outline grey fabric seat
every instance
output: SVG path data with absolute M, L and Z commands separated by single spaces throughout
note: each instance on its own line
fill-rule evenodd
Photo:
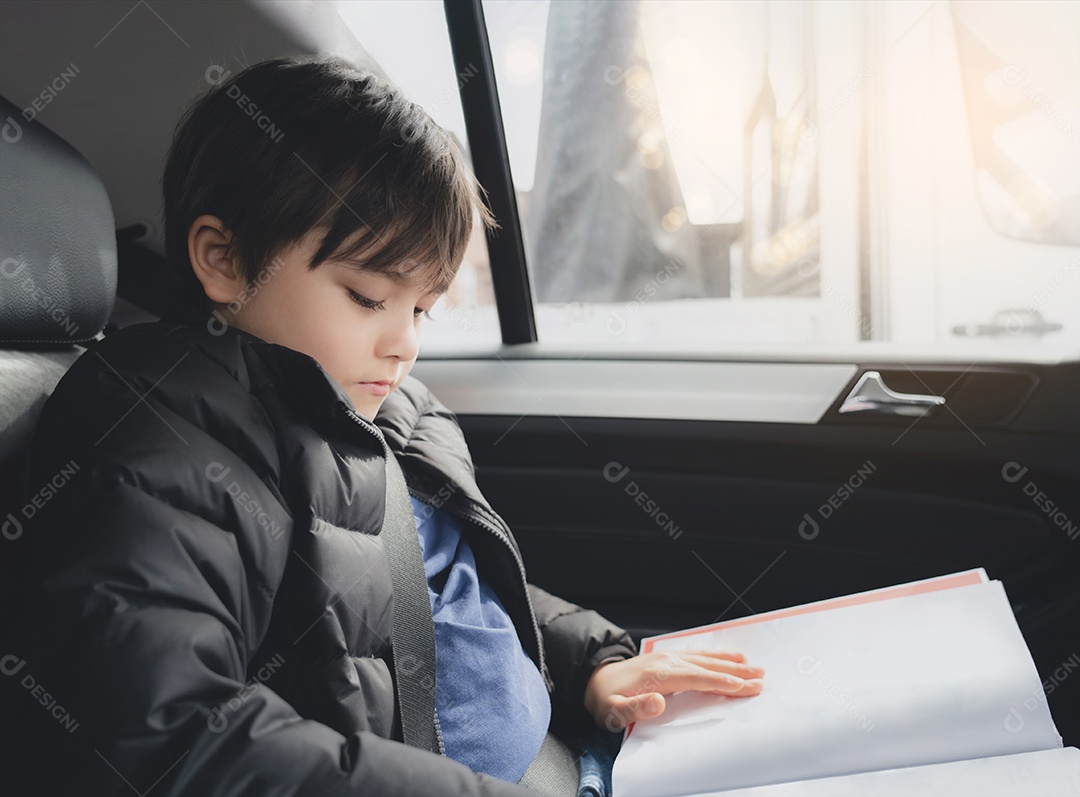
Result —
M 65 371 L 103 329 L 111 314 L 116 293 L 117 265 L 114 220 L 106 190 L 90 165 L 76 150 L 38 122 L 25 120 L 15 105 L 0 96 L 0 534 L 0 583 L 8 583 L 7 572 L 17 561 L 24 524 L 35 512 L 33 497 L 41 502 L 50 485 L 29 485 L 26 478 L 29 449 L 41 407 Z

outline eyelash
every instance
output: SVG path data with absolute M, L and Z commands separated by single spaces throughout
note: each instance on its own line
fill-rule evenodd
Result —
M 350 289 L 346 289 L 352 300 L 366 309 L 375 310 L 381 310 L 386 308 L 383 302 L 371 300 L 361 295 Z M 429 319 L 432 317 L 429 312 L 418 308 L 414 308 L 414 317 L 423 316 Z

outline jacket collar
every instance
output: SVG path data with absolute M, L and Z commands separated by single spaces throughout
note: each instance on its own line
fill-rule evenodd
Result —
M 358 412 L 343 387 L 311 356 L 267 341 L 223 322 L 218 316 L 208 315 L 202 324 L 160 322 L 168 336 L 183 336 L 254 393 L 269 387 L 281 393 L 299 413 L 315 427 L 368 446 L 382 454 L 388 448 L 400 459 L 411 486 L 426 494 L 464 498 L 486 510 L 488 504 L 475 485 L 475 471 L 468 448 L 452 413 L 418 380 L 410 376 L 386 399 L 374 421 Z M 501 523 L 489 518 L 488 522 L 501 528 Z
M 270 343 L 245 331 L 228 325 L 216 314 L 206 316 L 203 323 L 184 323 L 158 322 L 167 326 L 165 334 L 185 336 L 209 357 L 228 370 L 255 392 L 269 385 L 278 390 L 302 415 L 318 428 L 330 427 L 347 437 L 374 443 L 381 453 L 386 442 L 380 429 L 371 421 L 358 412 L 343 387 L 311 356 L 278 344 Z M 349 414 L 355 415 L 360 421 L 354 420 Z

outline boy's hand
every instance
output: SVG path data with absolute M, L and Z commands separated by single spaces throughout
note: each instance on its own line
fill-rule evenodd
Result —
M 655 717 L 663 713 L 667 704 L 663 695 L 686 691 L 699 691 L 736 697 L 752 696 L 761 692 L 764 669 L 746 664 L 744 655 L 736 652 L 720 651 L 686 650 L 653 652 L 625 660 L 601 664 L 594 671 L 585 689 L 585 705 L 598 725 L 610 731 L 621 730 L 634 721 Z

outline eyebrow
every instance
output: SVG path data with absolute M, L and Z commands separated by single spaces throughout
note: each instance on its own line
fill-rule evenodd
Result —
M 353 271 L 366 274 L 371 274 L 385 277 L 398 284 L 406 284 L 412 280 L 408 275 L 392 271 L 377 271 L 366 267 L 361 261 L 342 259 L 333 259 L 331 262 L 348 268 Z
M 409 275 L 393 271 L 377 271 L 365 267 L 362 262 L 355 259 L 330 259 L 331 263 L 343 266 L 354 272 L 385 277 L 398 285 L 407 285 L 413 282 L 413 278 Z M 435 285 L 428 291 L 426 295 L 444 295 L 448 289 Z

